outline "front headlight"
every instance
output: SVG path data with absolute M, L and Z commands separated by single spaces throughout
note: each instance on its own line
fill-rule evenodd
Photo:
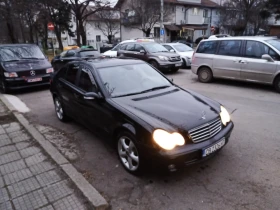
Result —
M 158 129 L 153 132 L 153 138 L 156 143 L 162 148 L 166 150 L 171 150 L 173 149 L 177 146 L 181 146 L 185 144 L 185 140 L 183 136 L 180 134 L 176 132 L 172 133 L 170 133 L 164 130 Z
M 225 125 L 226 127 L 227 123 L 229 123 L 231 120 L 230 115 L 226 109 L 222 106 L 221 105 L 221 110 L 220 115 L 223 125 Z
M 168 61 L 169 60 L 168 57 L 164 56 L 158 56 L 160 60 L 163 60 Z
M 17 73 L 15 72 L 4 72 L 5 77 L 10 77 L 8 78 L 14 77 L 18 77 Z

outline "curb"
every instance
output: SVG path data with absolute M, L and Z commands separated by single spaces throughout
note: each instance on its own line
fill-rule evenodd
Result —
M 99 210 L 105 210 L 109 208 L 109 206 L 107 202 L 99 192 L 83 177 L 64 156 L 48 141 L 44 137 L 22 114 L 17 112 L 11 103 L 0 93 L 0 98 L 2 101 L 8 108 L 22 125 L 32 136 L 41 146 L 47 153 L 56 163 L 68 176 L 76 186 L 80 190 L 82 194 L 88 201 L 92 205 L 94 209 Z

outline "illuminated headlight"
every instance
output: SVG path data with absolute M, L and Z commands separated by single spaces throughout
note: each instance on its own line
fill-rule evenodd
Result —
M 47 70 L 46 68 L 46 73 L 53 73 L 54 71 L 54 69 L 52 68 L 48 68 Z
M 168 61 L 169 60 L 168 57 L 164 56 L 158 56 L 160 60 L 163 60 Z
M 222 106 L 221 105 L 221 110 L 220 115 L 223 125 L 225 125 L 226 126 L 231 120 L 230 116 L 227 110 Z
M 172 133 L 170 133 L 164 130 L 158 129 L 153 132 L 153 138 L 156 143 L 162 148 L 166 150 L 171 150 L 173 149 L 177 146 L 181 146 L 185 144 L 185 140 L 183 136 L 180 134 L 176 132 Z
M 14 77 L 18 77 L 17 73 L 15 72 L 4 72 L 5 77 L 10 77 L 8 78 Z

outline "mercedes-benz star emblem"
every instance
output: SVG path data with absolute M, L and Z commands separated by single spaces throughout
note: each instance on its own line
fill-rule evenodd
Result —
M 32 70 L 31 72 L 30 70 L 30 75 L 33 76 L 37 75 L 34 73 L 36 72 Z
M 206 112 L 204 111 L 202 111 L 202 115 L 200 119 L 203 120 L 207 119 L 206 118 Z

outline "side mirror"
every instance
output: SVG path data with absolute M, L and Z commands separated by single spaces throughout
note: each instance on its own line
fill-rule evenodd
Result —
M 175 50 L 171 49 L 170 51 L 171 53 L 175 53 Z
M 264 56 L 263 54 L 261 58 L 270 62 L 274 62 L 273 58 L 269 55 L 268 54 L 264 54 Z
M 100 95 L 94 92 L 88 92 L 84 94 L 84 99 L 87 100 L 91 100 L 98 99 L 102 98 Z
M 145 50 L 140 50 L 140 53 L 145 54 L 146 53 Z

